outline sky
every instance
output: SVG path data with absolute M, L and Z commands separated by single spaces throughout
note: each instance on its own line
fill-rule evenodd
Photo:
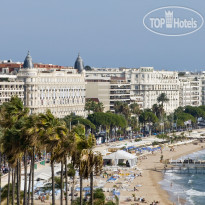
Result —
M 174 37 L 163 36 L 155 34 L 147 30 L 143 24 L 143 19 L 146 14 L 152 10 L 160 7 L 169 6 L 181 6 L 193 9 L 200 13 L 205 18 L 205 0 L 100 0 L 1 0 L 0 25 L 0 60 L 12 59 L 14 61 L 23 61 L 29 49 L 34 62 L 38 62 L 54 64 L 66 66 L 73 66 L 79 51 L 84 61 L 84 64 L 94 67 L 135 67 L 148 66 L 153 67 L 157 70 L 187 70 L 192 71 L 201 70 L 205 70 L 205 25 L 198 31 L 192 34 L 186 36 Z

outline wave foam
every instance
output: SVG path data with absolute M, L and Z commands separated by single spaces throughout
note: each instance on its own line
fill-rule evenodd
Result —
M 193 180 L 189 180 L 188 183 L 189 184 L 191 184 Z
M 201 192 L 193 189 L 190 189 L 186 191 L 186 194 L 190 196 L 205 196 L 205 192 Z

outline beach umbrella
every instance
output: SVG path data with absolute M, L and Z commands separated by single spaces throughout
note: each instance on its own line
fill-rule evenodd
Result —
M 86 191 L 90 191 L 90 187 L 84 187 L 83 190 Z
M 78 187 L 74 190 L 79 191 L 80 191 L 80 187 Z

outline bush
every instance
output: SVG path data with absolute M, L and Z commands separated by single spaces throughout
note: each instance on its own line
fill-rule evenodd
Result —
M 154 146 L 155 145 L 159 145 L 159 142 L 155 141 L 151 144 Z
M 105 200 L 105 196 L 102 189 L 96 189 L 94 192 L 94 199 L 100 199 L 104 201 Z
M 142 139 L 140 138 L 136 138 L 135 141 L 136 142 L 142 141 Z
M 118 166 L 126 166 L 126 163 L 124 163 L 120 162 L 119 164 L 118 162 Z
M 107 201 L 109 202 L 105 203 L 105 205 L 117 205 L 113 202 L 111 201 Z

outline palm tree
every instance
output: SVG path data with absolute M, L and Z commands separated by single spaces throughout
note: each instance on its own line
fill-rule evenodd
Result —
M 90 204 L 92 205 L 94 204 L 93 191 L 93 178 L 94 172 L 96 176 L 97 175 L 101 173 L 103 165 L 103 161 L 101 153 L 97 152 L 93 152 L 92 149 L 84 149 L 81 154 L 81 160 L 80 164 L 81 170 L 85 170 L 83 172 L 85 178 L 91 177 L 90 178 L 90 193 L 91 195 L 90 200 Z
M 9 205 L 10 193 L 10 174 L 11 174 L 10 170 L 10 166 L 8 163 L 8 186 L 7 199 L 7 205 Z
M 162 104 L 162 107 L 164 107 L 164 103 L 168 102 L 169 100 L 169 99 L 166 94 L 167 93 L 162 93 L 158 96 L 157 101 L 157 102 Z
M 159 118 L 163 115 L 164 111 L 162 104 L 159 105 L 155 104 L 152 106 L 152 110 L 157 117 Z
M 29 111 L 28 108 L 24 108 L 22 101 L 17 97 L 12 97 L 10 101 L 3 104 L 0 108 L 0 124 L 3 128 L 3 135 L 2 142 L 4 150 L 3 151 L 7 158 L 9 165 L 13 168 L 18 165 L 17 188 L 17 204 L 19 205 L 20 203 L 20 187 L 21 179 L 20 181 L 21 175 L 20 163 L 22 156 L 22 146 L 23 144 L 21 138 L 24 119 L 28 114 Z M 9 199 L 7 201 L 9 204 Z
M 0 143 L 0 205 L 1 205 L 1 183 L 2 169 L 1 170 L 2 164 L 2 143 Z M 0 142 L 2 140 L 3 134 L 3 130 L 0 126 Z
M 114 109 L 116 114 L 120 114 L 124 115 L 126 119 L 129 119 L 130 115 L 130 110 L 128 104 L 125 102 L 116 101 L 115 103 L 114 101 Z
M 11 97 L 11 99 L 10 101 L 3 104 L 0 108 L 0 124 L 2 127 L 3 128 L 10 128 L 15 125 L 15 123 L 19 121 L 22 117 L 28 116 L 29 110 L 29 109 L 24 107 L 22 101 L 17 96 L 15 97 Z
M 26 203 L 30 204 L 30 198 L 31 200 L 31 204 L 34 204 L 34 172 L 35 156 L 35 152 L 39 152 L 39 153 L 43 150 L 44 146 L 40 141 L 40 127 L 39 116 L 35 114 L 33 114 L 31 115 L 25 119 L 24 128 L 23 126 L 24 146 L 26 146 L 24 149 L 24 150 L 27 154 L 25 155 L 29 155 L 31 163 L 30 164 L 29 180 L 28 193 L 28 197 L 24 197 L 24 200 L 28 199 Z M 24 191 L 25 195 L 27 195 L 25 192 L 25 191 L 27 187 L 25 187 Z M 26 179 L 27 181 L 27 176 Z
M 70 141 L 69 134 L 65 135 L 62 135 L 60 139 L 60 149 L 56 149 L 55 157 L 56 161 L 57 162 L 61 163 L 61 185 L 60 183 L 61 194 L 60 201 L 61 205 L 63 204 L 63 198 L 64 194 L 63 190 L 64 186 L 63 182 L 64 176 L 63 178 L 64 173 L 63 175 L 64 168 L 63 167 L 65 164 L 65 172 L 67 169 L 67 158 L 70 153 L 71 148 L 70 143 Z M 65 176 L 66 186 L 66 203 L 68 203 L 68 198 L 67 181 L 67 172 Z M 66 124 L 63 120 L 62 125 L 63 123 L 65 127 L 66 125 Z M 68 129 L 67 128 L 66 133 L 68 133 Z
M 88 136 L 85 135 L 85 128 L 83 125 L 79 124 L 78 126 L 73 127 L 71 133 L 69 134 L 70 142 L 70 148 L 71 146 L 70 152 L 72 167 L 79 170 L 80 178 L 80 204 L 82 204 L 82 191 L 83 183 L 84 174 L 83 169 L 80 168 L 80 160 L 79 156 L 80 156 L 83 149 L 86 149 L 91 148 L 96 144 L 95 137 L 91 134 Z M 74 188 L 75 180 L 75 174 L 73 177 L 73 183 L 71 197 L 71 205 L 73 201 Z
M 51 163 L 52 183 L 52 205 L 55 205 L 55 191 L 54 172 L 54 165 L 56 158 L 56 154 L 61 148 L 61 138 L 65 137 L 67 135 L 67 131 L 68 131 L 64 123 L 58 119 L 54 117 L 50 110 L 48 110 L 47 109 L 46 114 L 40 114 L 39 117 L 40 125 L 39 123 L 40 129 L 40 138 L 42 142 L 45 146 L 47 151 L 51 153 Z
M 104 108 L 104 106 L 102 102 L 98 102 L 97 104 L 96 102 L 96 106 L 94 112 L 103 112 Z
M 31 183 L 31 179 L 33 179 L 34 171 L 34 161 L 33 159 L 35 155 L 35 152 L 36 146 L 40 152 L 41 147 L 39 141 L 39 133 L 38 120 L 38 116 L 34 114 L 33 114 L 25 118 L 24 125 L 22 130 L 22 134 L 23 148 L 22 148 L 24 152 L 24 179 L 25 177 L 24 186 L 24 205 L 29 204 L 30 200 Z M 28 194 L 28 198 L 27 195 L 27 156 L 29 156 L 31 160 L 30 168 L 29 181 Z M 33 204 L 33 191 L 32 189 L 32 193 L 31 202 L 32 200 L 31 204 Z
M 129 106 L 132 114 L 137 115 L 138 116 L 141 112 L 139 105 L 136 103 L 134 103 Z
M 91 110 L 93 112 L 103 112 L 104 108 L 103 103 L 101 102 L 95 102 L 94 100 L 90 99 L 89 98 L 86 102 L 85 106 L 85 110 L 87 110 L 90 115 Z

